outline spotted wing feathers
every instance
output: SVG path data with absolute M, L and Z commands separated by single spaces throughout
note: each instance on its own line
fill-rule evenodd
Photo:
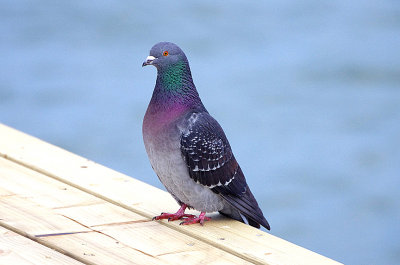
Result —
M 216 120 L 211 117 L 208 113 L 193 113 L 188 116 L 187 123 L 181 137 L 181 149 L 182 155 L 188 167 L 190 177 L 196 182 L 208 187 L 214 192 L 221 195 L 224 199 L 248 219 L 249 224 L 256 227 L 260 224 L 269 229 L 268 223 L 265 219 L 255 199 L 247 185 L 245 178 L 233 154 L 228 141 L 221 127 Z

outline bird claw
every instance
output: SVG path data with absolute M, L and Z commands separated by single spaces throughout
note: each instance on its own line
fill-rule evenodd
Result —
M 161 215 L 153 217 L 152 220 L 156 220 L 167 219 L 169 223 L 169 221 L 171 221 L 178 220 L 184 218 L 193 218 L 197 216 L 190 214 L 185 214 L 177 213 L 173 214 L 167 213 L 161 213 Z
M 196 217 L 193 215 L 189 214 L 179 215 L 175 215 L 174 213 L 174 216 L 168 218 L 168 222 L 171 221 L 179 220 L 184 218 L 187 217 Z
M 201 214 L 197 217 L 196 215 L 190 214 L 186 214 L 184 213 L 187 206 L 186 204 L 182 204 L 181 208 L 175 213 L 174 214 L 166 213 L 161 213 L 161 215 L 153 217 L 152 220 L 157 220 L 166 219 L 169 221 L 167 222 L 181 219 L 185 219 L 179 224 L 182 225 L 187 225 L 196 223 L 200 223 L 203 226 L 204 222 L 210 220 L 211 218 L 205 216 L 206 212 L 201 212 Z
M 188 225 L 198 223 L 201 225 L 204 225 L 204 222 L 207 221 L 211 220 L 211 218 L 204 215 L 200 215 L 199 217 L 185 218 L 186 219 L 179 224 L 182 225 Z

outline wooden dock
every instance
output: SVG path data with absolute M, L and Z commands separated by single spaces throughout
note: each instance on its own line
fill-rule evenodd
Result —
M 0 126 L 0 265 L 15 264 L 119 264 L 256 264 L 315 265 L 341 264 L 337 262 L 262 231 L 215 214 L 212 220 L 203 225 L 180 226 L 179 222 L 151 221 L 152 217 L 163 211 L 176 212 L 177 205 L 170 195 L 161 190 L 35 138 L 1 124 Z

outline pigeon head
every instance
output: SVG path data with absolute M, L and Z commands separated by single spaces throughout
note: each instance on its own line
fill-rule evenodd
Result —
M 161 42 L 156 44 L 152 47 L 150 51 L 150 55 L 147 57 L 145 62 L 143 62 L 142 66 L 153 65 L 159 70 L 165 70 L 171 67 L 178 65 L 182 65 L 188 64 L 187 59 L 184 53 L 176 44 L 169 42 Z
M 157 105 L 162 108 L 164 108 L 170 104 L 179 107 L 185 106 L 185 108 L 204 108 L 192 79 L 189 63 L 185 54 L 176 44 L 169 42 L 161 42 L 154 45 L 150 50 L 150 54 L 143 63 L 142 66 L 152 65 L 157 68 L 157 78 L 155 87 L 153 92 L 153 96 L 150 105 L 153 106 Z
M 156 86 L 157 90 L 164 91 L 164 92 L 169 91 L 184 92 L 191 88 L 195 89 L 192 79 L 191 73 L 188 61 L 184 53 L 176 44 L 168 42 L 161 42 L 154 45 L 150 51 L 150 55 L 146 59 L 142 66 L 151 65 L 155 66 L 157 69 L 157 77 Z

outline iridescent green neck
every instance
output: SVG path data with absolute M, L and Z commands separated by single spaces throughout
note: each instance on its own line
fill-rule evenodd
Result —
M 163 68 L 161 67 L 157 69 L 158 71 L 156 84 L 150 105 L 152 105 L 154 111 L 183 107 L 186 108 L 204 108 L 192 79 L 190 68 L 187 61 L 181 61 Z
M 184 83 L 188 81 L 187 72 L 188 65 L 184 62 L 179 62 L 175 64 L 167 67 L 167 69 L 163 69 L 159 75 L 160 81 L 164 89 L 171 92 L 175 91 L 178 92 L 182 91 Z

